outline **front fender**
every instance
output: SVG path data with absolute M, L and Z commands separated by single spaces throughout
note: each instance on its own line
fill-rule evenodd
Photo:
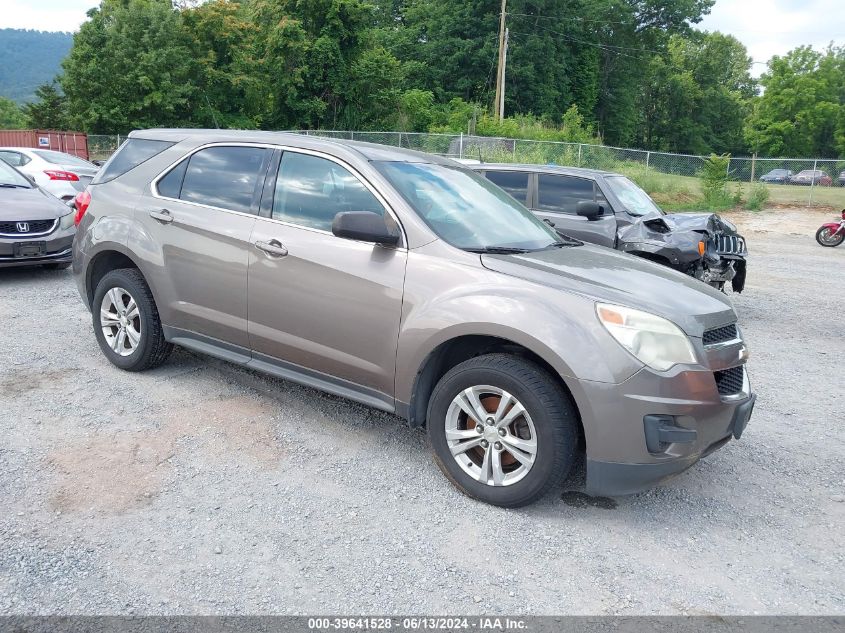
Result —
M 411 251 L 407 268 L 402 320 L 397 347 L 396 400 L 410 403 L 417 375 L 430 354 L 442 344 L 463 336 L 491 336 L 520 345 L 543 359 L 569 384 L 578 380 L 618 383 L 633 375 L 642 365 L 620 347 L 603 328 L 596 317 L 594 300 L 476 266 L 443 263 Z M 441 294 L 436 288 L 446 288 Z

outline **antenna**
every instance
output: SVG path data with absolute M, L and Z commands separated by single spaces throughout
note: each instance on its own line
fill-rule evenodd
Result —
M 208 98 L 206 93 L 204 92 L 203 91 L 203 95 L 205 99 L 212 117 L 214 124 L 216 129 L 220 129 L 216 116 Z

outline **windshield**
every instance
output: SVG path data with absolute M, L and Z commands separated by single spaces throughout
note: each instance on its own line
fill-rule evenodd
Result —
M 60 165 L 75 166 L 79 167 L 92 168 L 96 169 L 96 166 L 89 162 L 70 154 L 49 150 L 33 150 L 33 153 L 50 163 Z
M 16 170 L 1 160 L 0 161 L 0 186 L 5 187 L 16 187 L 31 188 L 32 186 L 29 180 L 28 180 Z
M 628 213 L 637 216 L 643 216 L 649 214 L 655 213 L 663 215 L 662 211 L 654 202 L 649 195 L 628 178 L 623 176 L 614 176 L 604 178 L 610 188 L 624 206 Z
M 374 165 L 391 183 L 438 236 L 453 246 L 466 250 L 539 250 L 563 243 L 554 230 L 506 193 L 486 179 L 471 171 L 455 166 L 426 163 L 375 161 Z

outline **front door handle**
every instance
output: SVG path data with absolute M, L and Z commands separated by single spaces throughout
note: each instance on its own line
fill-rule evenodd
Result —
M 258 241 L 254 243 L 256 247 L 272 257 L 283 257 L 288 255 L 288 250 L 282 243 L 274 239 L 269 241 Z
M 149 212 L 149 216 L 163 224 L 167 224 L 172 223 L 174 219 L 171 213 L 166 209 L 159 210 L 153 210 Z

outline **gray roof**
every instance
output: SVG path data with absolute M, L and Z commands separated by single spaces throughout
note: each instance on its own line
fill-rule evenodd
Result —
M 615 176 L 620 174 L 615 172 L 566 166 L 527 164 L 505 163 L 480 163 L 469 165 L 470 168 L 477 171 L 481 171 L 493 169 L 499 171 L 526 171 L 536 173 L 545 173 L 594 178 L 598 176 Z
M 247 130 L 160 128 L 133 131 L 129 136 L 133 138 L 150 139 L 177 142 L 192 140 L 204 143 L 223 142 L 246 142 L 276 144 L 287 144 L 305 148 L 316 149 L 328 146 L 340 146 L 357 152 L 368 160 L 441 163 L 454 164 L 451 160 L 435 155 L 408 149 L 371 143 L 311 135 L 307 135 L 285 132 Z

